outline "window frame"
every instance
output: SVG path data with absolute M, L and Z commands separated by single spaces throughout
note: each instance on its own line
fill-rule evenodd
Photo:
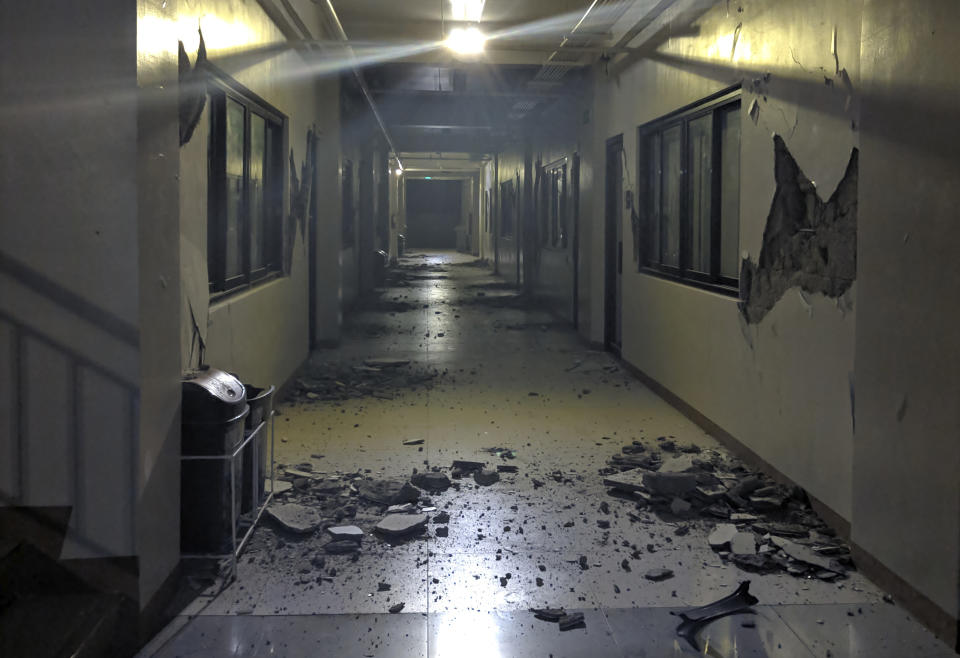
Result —
M 542 198 L 544 205 L 544 234 L 541 241 L 543 246 L 550 249 L 559 250 L 567 249 L 569 242 L 568 218 L 569 200 L 568 158 L 565 156 L 542 167 L 543 174 L 541 178 L 543 187 Z
M 284 198 L 287 176 L 284 158 L 287 126 L 287 117 L 263 99 L 212 65 L 206 63 L 210 122 L 210 135 L 208 147 L 208 245 L 207 249 L 209 289 L 213 302 L 283 275 L 284 213 Z M 244 110 L 242 206 L 239 215 L 239 229 L 241 236 L 241 274 L 227 277 L 227 218 L 226 165 L 227 153 L 226 116 L 228 99 L 240 104 Z M 251 118 L 254 113 L 264 120 L 264 151 L 265 157 L 263 191 L 264 210 L 262 243 L 263 265 L 254 268 L 252 264 L 252 245 L 253 229 L 250 208 L 250 182 Z
M 739 296 L 739 277 L 726 276 L 721 273 L 722 259 L 722 216 L 721 189 L 722 185 L 721 118 L 724 113 L 735 108 L 742 112 L 742 88 L 736 85 L 639 126 L 637 130 L 637 188 L 643 196 L 636 200 L 640 210 L 640 236 L 637 258 L 639 272 L 679 282 L 731 296 Z M 659 154 L 657 160 L 662 168 L 664 152 L 664 132 L 680 126 L 679 231 L 679 257 L 677 266 L 662 262 L 664 231 L 661 212 L 652 208 L 650 157 L 647 140 L 655 135 L 659 135 Z M 710 243 L 710 273 L 701 272 L 692 268 L 693 217 L 690 205 L 691 192 L 690 123 L 709 115 L 711 120 Z M 661 243 L 659 263 L 650 258 L 648 248 L 654 235 L 654 219 L 660 222 L 655 233 Z M 660 187 L 657 197 L 662 209 L 664 176 L 660 175 L 657 179 Z M 739 236 L 739 215 L 737 222 Z

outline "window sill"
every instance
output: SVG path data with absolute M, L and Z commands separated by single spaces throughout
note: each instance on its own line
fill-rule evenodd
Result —
M 641 266 L 638 273 L 673 282 L 693 288 L 697 288 L 739 300 L 739 287 L 732 286 L 718 283 L 706 282 L 674 275 L 652 267 L 646 266 Z
M 212 309 L 215 305 L 222 305 L 235 299 L 241 296 L 245 293 L 257 291 L 270 283 L 285 278 L 280 271 L 272 271 L 262 276 L 255 281 L 250 283 L 246 283 L 226 291 L 220 291 L 211 293 L 210 300 L 210 305 Z

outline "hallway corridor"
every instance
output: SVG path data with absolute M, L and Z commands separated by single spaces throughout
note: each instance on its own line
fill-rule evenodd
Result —
M 236 582 L 210 584 L 140 656 L 398 656 L 476 657 L 567 656 L 909 656 L 933 658 L 953 654 L 859 573 L 793 576 L 784 568 L 749 574 L 707 542 L 720 519 L 608 489 L 604 484 L 612 457 L 660 454 L 662 460 L 694 458 L 712 464 L 718 475 L 735 472 L 736 462 L 722 446 L 643 385 L 609 354 L 590 349 L 568 325 L 520 297 L 480 263 L 458 253 L 432 252 L 406 255 L 375 299 L 365 301 L 345 320 L 346 338 L 340 348 L 315 351 L 275 417 L 277 476 L 296 470 L 272 505 L 299 504 L 309 512 L 310 529 L 297 536 L 266 514 L 241 558 Z M 406 478 L 433 469 L 452 477 L 454 460 L 478 461 L 500 471 L 498 481 L 482 487 L 467 471 L 442 492 L 423 491 L 417 505 L 430 519 L 422 533 L 388 540 L 373 531 L 386 509 L 361 495 L 373 480 Z M 750 612 L 724 617 L 701 629 L 693 644 L 676 636 L 678 618 L 669 614 L 728 596 L 746 579 L 759 602 Z M 365 532 L 358 553 L 328 554 L 325 527 L 352 524 Z M 568 631 L 535 617 L 530 608 L 559 608 L 584 614 L 584 623 Z M 743 517 L 738 529 L 753 532 L 764 515 Z M 821 528 L 799 543 L 829 542 L 829 532 Z M 767 535 L 756 531 L 761 554 L 774 552 Z

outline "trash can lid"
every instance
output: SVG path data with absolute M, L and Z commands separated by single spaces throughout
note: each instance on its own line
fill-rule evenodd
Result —
M 183 398 L 183 416 L 185 421 L 194 420 L 226 420 L 232 418 L 241 412 L 246 403 L 246 390 L 240 380 L 231 374 L 215 368 L 206 367 L 187 374 L 182 384 Z

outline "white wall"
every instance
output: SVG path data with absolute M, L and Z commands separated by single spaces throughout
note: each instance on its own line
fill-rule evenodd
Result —
M 181 151 L 181 174 L 184 184 L 181 196 L 182 249 L 185 275 L 183 285 L 185 314 L 192 308 L 207 346 L 206 363 L 238 374 L 246 381 L 260 386 L 283 384 L 308 355 L 308 275 L 306 225 L 296 227 L 291 271 L 279 278 L 211 304 L 207 290 L 206 243 L 206 194 L 207 147 L 209 119 L 206 112 L 191 140 Z M 305 69 L 302 57 L 293 50 L 260 63 L 238 62 L 226 57 L 234 47 L 249 47 L 286 41 L 282 33 L 257 3 L 226 0 L 181 0 L 177 18 L 178 26 L 193 25 L 200 20 L 210 60 L 286 116 L 288 148 L 283 155 L 287 170 L 291 148 L 299 177 L 301 164 L 307 157 L 306 131 L 321 121 L 328 132 L 339 130 L 336 122 L 329 119 L 338 115 L 335 82 L 321 84 Z M 189 361 L 191 326 L 188 314 L 182 320 L 184 367 L 197 364 Z M 338 221 L 337 202 L 321 208 L 320 222 Z M 322 152 L 336 160 L 336 146 L 321 136 Z M 289 175 L 287 171 L 284 216 L 289 210 Z M 330 313 L 330 304 L 324 304 L 324 313 Z M 223 25 L 234 26 L 228 30 L 218 28 Z M 196 52 L 187 46 L 192 58 Z
M 98 0 L 77 5 L 48 2 L 0 5 L 0 209 L 0 403 L 0 507 L 12 504 L 74 507 L 62 558 L 118 557 L 135 555 L 133 485 L 140 430 L 135 411 L 141 395 L 140 268 L 137 182 L 137 125 L 136 4 L 115 0 Z
M 853 370 L 854 314 L 831 299 L 789 292 L 759 325 L 746 326 L 734 299 L 640 273 L 631 252 L 632 228 L 624 216 L 623 356 L 794 480 L 843 517 L 851 519 L 851 479 L 853 432 L 848 381 Z M 625 189 L 636 190 L 636 127 L 745 79 L 742 115 L 740 249 L 756 262 L 774 189 L 772 133 L 781 134 L 805 174 L 816 182 L 824 201 L 833 192 L 859 139 L 846 108 L 846 92 L 837 84 L 826 86 L 819 67 L 835 67 L 830 51 L 833 26 L 837 26 L 840 60 L 856 86 L 858 82 L 859 13 L 854 5 L 822 1 L 800 5 L 771 2 L 744 2 L 742 14 L 719 5 L 698 21 L 700 37 L 673 40 L 662 49 L 667 57 L 630 66 L 618 79 L 601 79 L 595 91 L 593 145 L 589 158 L 596 182 L 584 214 L 594 226 L 590 234 L 590 338 L 602 338 L 604 175 L 604 145 L 607 138 L 622 133 L 626 158 Z M 770 79 L 757 94 L 748 88 L 752 80 L 769 71 Z M 756 98 L 761 108 L 755 124 L 746 110 Z M 717 45 L 731 42 L 741 23 L 736 53 Z M 853 305 L 854 293 L 844 304 Z
M 960 21 L 960 5 L 942 0 L 919 5 L 895 0 L 867 0 L 863 19 L 862 68 L 863 109 L 858 262 L 859 282 L 856 341 L 856 427 L 853 470 L 854 540 L 954 619 L 957 615 L 960 550 L 960 458 L 958 402 L 960 398 L 958 316 L 956 301 L 960 287 L 960 270 L 957 266 L 960 167 L 955 150 L 960 138 L 955 109 L 960 105 L 960 49 L 954 36 Z

